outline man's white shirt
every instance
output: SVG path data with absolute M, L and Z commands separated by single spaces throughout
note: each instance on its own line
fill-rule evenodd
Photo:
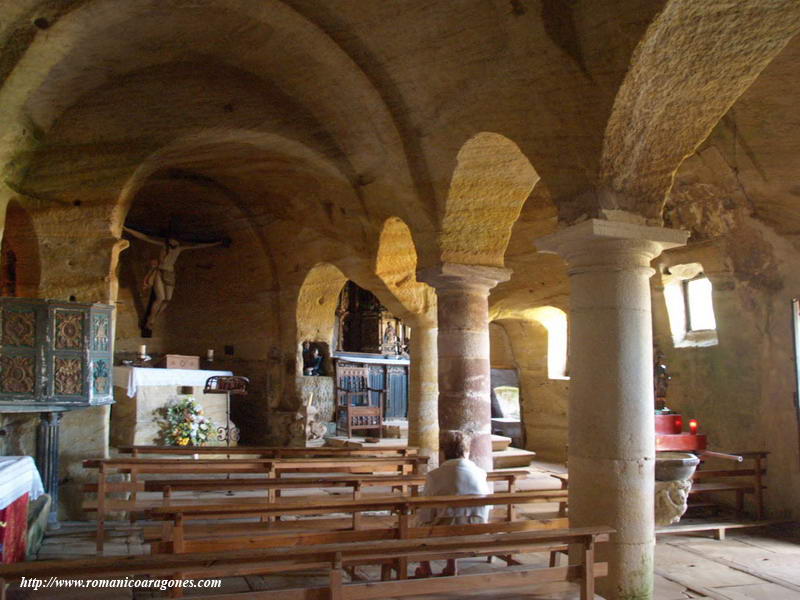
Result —
M 429 496 L 468 495 L 484 495 L 493 493 L 487 481 L 487 473 L 470 460 L 463 458 L 446 460 L 440 467 L 429 472 L 426 477 L 426 482 L 422 495 Z M 479 516 L 484 522 L 488 522 L 491 506 L 477 506 L 473 507 L 426 509 L 420 510 L 420 522 L 431 523 L 440 518 L 447 517 L 462 517 Z

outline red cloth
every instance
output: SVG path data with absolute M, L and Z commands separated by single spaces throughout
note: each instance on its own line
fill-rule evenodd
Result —
M 0 528 L 0 544 L 2 548 L 2 563 L 6 564 L 10 563 L 21 562 L 25 560 L 27 545 L 27 522 L 29 498 L 29 494 L 25 493 L 0 512 L 0 521 L 4 522 L 5 526 Z

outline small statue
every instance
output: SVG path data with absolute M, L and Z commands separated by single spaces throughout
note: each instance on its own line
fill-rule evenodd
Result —
M 302 354 L 303 362 L 303 375 L 310 376 L 318 376 L 323 375 L 323 362 L 324 358 L 321 354 L 317 346 L 307 341 L 304 341 Z
M 656 401 L 656 409 L 661 410 L 665 409 L 667 390 L 671 377 L 669 376 L 667 366 L 664 361 L 664 354 L 656 347 L 654 354 L 654 393 Z
M 394 327 L 391 323 L 388 323 L 384 332 L 382 347 L 382 352 L 388 354 L 397 354 L 399 343 L 396 331 Z

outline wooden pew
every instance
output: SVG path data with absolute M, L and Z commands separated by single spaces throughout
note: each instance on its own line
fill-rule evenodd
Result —
M 187 479 L 149 480 L 144 482 L 143 492 L 160 492 L 166 497 L 170 497 L 172 492 L 187 491 L 238 491 L 275 489 L 278 497 L 281 490 L 344 487 L 352 488 L 353 497 L 358 498 L 363 488 L 376 486 L 398 488 L 410 488 L 412 495 L 418 494 L 419 488 L 425 484 L 426 477 L 422 475 L 362 475 L 355 474 L 338 476 L 289 478 L 259 479 L 254 478 L 244 479 Z M 515 492 L 517 482 L 531 474 L 525 470 L 508 470 L 487 472 L 487 479 L 491 482 L 506 482 L 508 491 Z M 85 491 L 97 492 L 96 484 L 86 484 Z
M 324 587 L 246 593 L 243 597 L 265 600 L 378 599 L 431 593 L 464 591 L 479 587 L 492 589 L 533 585 L 541 586 L 540 591 L 562 590 L 573 581 L 579 582 L 582 600 L 594 599 L 594 578 L 607 575 L 607 564 L 594 562 L 595 544 L 606 540 L 613 530 L 607 527 L 472 534 L 469 525 L 457 527 L 463 533 L 452 536 L 428 536 L 423 539 L 404 539 L 304 546 L 299 548 L 278 548 L 229 552 L 196 553 L 170 556 L 143 556 L 21 563 L 0 566 L 0 589 L 5 600 L 5 582 L 19 580 L 24 577 L 73 579 L 130 576 L 146 576 L 179 579 L 207 579 L 231 576 L 274 574 L 322 569 L 329 572 L 329 585 Z M 497 572 L 429 579 L 405 579 L 408 573 L 399 573 L 399 580 L 344 584 L 344 569 L 360 565 L 432 560 L 546 551 L 568 545 L 580 546 L 580 561 L 576 564 L 560 567 L 543 567 L 521 566 Z M 216 596 L 204 596 L 209 600 Z
M 193 528 L 188 523 L 184 527 L 184 541 L 185 553 L 200 552 L 224 552 L 248 548 L 259 549 L 337 543 L 360 542 L 390 539 L 423 539 L 428 537 L 474 533 L 494 533 L 569 528 L 569 519 L 560 517 L 547 519 L 527 519 L 455 526 L 435 526 L 429 525 L 410 527 L 402 531 L 399 522 L 392 526 L 351 529 L 292 529 L 292 522 L 284 522 L 286 529 L 276 529 L 274 523 L 267 524 L 254 522 L 216 525 L 205 522 Z M 144 539 L 151 545 L 151 554 L 174 554 L 172 542 L 161 540 L 163 530 L 152 526 Z
M 132 458 L 90 459 L 83 462 L 83 468 L 98 470 L 96 511 L 98 516 L 97 550 L 102 551 L 104 544 L 104 521 L 107 513 L 116 502 L 107 502 L 106 494 L 110 492 L 130 492 L 130 500 L 136 501 L 138 492 L 142 491 L 140 476 L 146 475 L 164 475 L 257 474 L 269 478 L 276 478 L 287 472 L 305 472 L 316 473 L 335 472 L 372 474 L 386 472 L 421 474 L 429 458 L 422 456 L 399 457 L 337 457 L 307 458 L 192 459 Z M 107 482 L 108 476 L 115 473 L 125 473 L 130 475 L 130 482 Z
M 567 473 L 549 473 L 549 475 L 559 481 L 561 490 L 567 490 L 569 478 Z M 567 512 L 567 504 L 566 499 L 564 501 L 559 503 L 559 508 L 558 515 L 562 517 L 566 516 Z
M 221 446 L 188 446 L 180 447 L 140 446 L 123 446 L 116 448 L 120 454 L 130 454 L 134 457 L 140 457 L 146 455 L 179 456 L 190 456 L 196 454 L 203 456 L 212 455 L 245 456 L 264 458 L 311 457 L 331 457 L 340 456 L 344 457 L 361 456 L 418 456 L 418 448 L 398 445 L 383 445 L 374 447 L 360 448 L 334 447 L 329 446 L 311 447 L 246 446 L 225 447 Z
M 321 478 L 313 477 L 282 478 L 216 479 L 176 479 L 140 481 L 134 484 L 128 482 L 114 483 L 107 483 L 105 488 L 108 493 L 129 492 L 135 488 L 137 492 L 161 492 L 161 498 L 141 499 L 114 499 L 106 498 L 103 504 L 106 511 L 123 511 L 137 515 L 149 509 L 163 505 L 165 501 L 172 498 L 172 492 L 187 491 L 227 491 L 264 490 L 270 492 L 267 498 L 271 501 L 280 496 L 281 490 L 348 487 L 352 489 L 352 499 L 361 498 L 362 489 L 370 487 L 390 487 L 405 492 L 409 488 L 412 495 L 418 494 L 420 487 L 425 484 L 425 477 L 420 475 L 344 475 Z M 525 470 L 507 470 L 487 473 L 487 479 L 492 482 L 505 482 L 509 492 L 516 491 L 517 481 L 528 476 L 529 472 Z M 83 502 L 83 509 L 90 512 L 98 511 L 99 500 L 88 500 Z M 98 493 L 100 486 L 96 483 L 84 485 L 84 492 Z M 178 500 L 184 503 L 207 503 L 206 499 Z M 513 520 L 513 514 L 509 512 L 509 520 Z M 513 510 L 513 505 L 509 505 L 509 511 Z
M 154 474 L 228 472 L 216 470 L 228 468 L 229 472 L 264 473 L 274 476 L 283 472 L 342 472 L 365 473 L 388 472 L 412 473 L 420 474 L 429 461 L 429 457 L 421 456 L 335 456 L 331 457 L 248 458 L 218 458 L 214 459 L 202 458 L 198 459 L 186 458 L 132 458 L 90 459 L 83 461 L 84 468 L 97 469 L 104 467 L 107 472 L 118 471 Z
M 366 511 L 387 511 L 398 515 L 397 537 L 404 538 L 411 525 L 411 517 L 418 510 L 426 508 L 468 507 L 492 505 L 514 505 L 547 502 L 559 502 L 566 497 L 567 492 L 559 490 L 535 490 L 476 496 L 374 496 L 352 500 L 333 499 L 311 500 L 304 502 L 280 502 L 272 503 L 257 499 L 249 501 L 241 500 L 237 503 L 217 502 L 200 505 L 194 504 L 161 506 L 147 511 L 148 518 L 164 521 L 158 549 L 169 552 L 179 553 L 191 551 L 195 543 L 205 543 L 217 536 L 208 535 L 199 542 L 197 536 L 187 536 L 188 521 L 209 520 L 230 520 L 259 518 L 263 520 L 270 517 L 298 515 L 353 514 L 352 529 L 358 531 L 360 524 L 356 515 Z M 228 532 L 235 533 L 245 528 L 249 533 L 244 536 L 227 535 L 225 542 L 219 542 L 216 547 L 222 548 L 226 543 L 234 547 L 238 544 L 257 546 L 260 530 L 269 532 L 271 523 L 242 523 L 243 527 L 225 527 Z M 514 511 L 507 511 L 508 520 L 514 519 Z M 201 531 L 208 526 L 204 524 L 194 531 Z

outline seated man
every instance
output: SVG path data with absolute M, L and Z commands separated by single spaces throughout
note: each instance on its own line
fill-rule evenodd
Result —
M 427 473 L 423 495 L 432 496 L 461 495 L 484 495 L 492 493 L 485 471 L 468 459 L 470 442 L 469 436 L 459 431 L 450 430 L 442 432 L 440 439 L 441 450 L 445 460 L 440 467 Z M 475 506 L 454 508 L 424 509 L 419 512 L 419 525 L 456 525 L 488 522 L 491 506 Z M 432 575 L 429 562 L 425 561 L 417 568 L 415 575 L 419 577 L 428 577 Z M 441 575 L 455 575 L 455 560 L 450 559 Z

